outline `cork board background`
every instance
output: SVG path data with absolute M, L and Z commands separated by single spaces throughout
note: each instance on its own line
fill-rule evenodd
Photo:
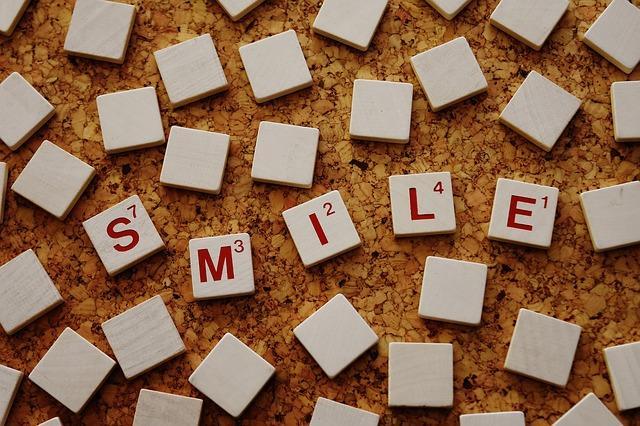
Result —
M 71 327 L 112 357 L 100 323 L 154 295 L 161 293 L 187 346 L 187 353 L 130 382 L 117 367 L 81 415 L 74 415 L 26 379 L 21 386 L 7 424 L 32 425 L 58 415 L 66 424 L 131 425 L 139 389 L 144 388 L 202 397 L 187 381 L 188 376 L 226 331 L 235 334 L 277 368 L 277 374 L 237 422 L 205 397 L 202 425 L 308 424 L 317 397 L 323 396 L 381 414 L 381 425 L 454 425 L 461 413 L 523 409 L 529 425 L 549 425 L 591 390 L 617 413 L 602 354 L 603 347 L 640 340 L 640 247 L 594 254 L 578 200 L 580 191 L 639 179 L 640 145 L 614 143 L 608 90 L 613 81 L 640 78 L 640 68 L 628 77 L 580 42 L 584 32 L 606 6 L 605 0 L 575 0 L 541 52 L 535 52 L 489 25 L 489 16 L 498 0 L 474 0 L 452 23 L 445 20 L 423 0 L 391 0 L 369 51 L 362 53 L 312 33 L 310 28 L 321 0 L 269 0 L 238 23 L 233 23 L 216 3 L 208 0 L 134 0 L 138 11 L 124 66 L 66 56 L 61 50 L 73 7 L 73 0 L 33 1 L 11 39 L 0 40 L 0 79 L 18 70 L 56 106 L 56 116 L 15 154 L 0 145 L 0 160 L 10 164 L 10 185 L 45 137 L 97 168 L 97 176 L 65 222 L 61 222 L 10 192 L 0 240 L 1 264 L 33 247 L 65 299 L 65 303 L 12 337 L 0 332 L 0 362 L 29 373 L 64 328 Z M 163 187 L 158 182 L 165 147 L 107 156 L 103 149 L 95 99 L 100 94 L 145 86 L 157 86 L 166 133 L 173 124 L 231 134 L 232 145 L 221 195 L 216 197 Z M 559 389 L 502 371 L 502 367 L 518 310 L 524 307 L 581 325 L 584 329 L 567 389 Z M 454 343 L 455 405 L 453 409 L 387 409 L 387 348 L 390 341 Z M 329 380 L 293 336 L 292 329 L 339 291 L 345 294 L 380 336 L 380 342 L 334 380 Z M 544 252 L 486 240 L 496 177 L 514 178 L 558 187 L 561 191 L 552 248 Z M 417 308 L 424 261 L 429 254 L 490 264 L 482 326 L 477 329 L 418 319 Z M 108 277 L 80 223 L 134 193 L 139 194 L 168 247 L 164 252 L 114 278 Z M 387 178 L 390 174 L 449 170 L 453 176 L 458 229 L 454 236 L 395 239 L 392 233 Z M 251 297 L 197 303 L 192 300 L 187 247 L 190 238 L 249 231 L 252 239 L 257 294 Z M 340 189 L 363 241 L 362 248 L 305 271 L 282 219 L 281 211 L 333 189 Z M 531 68 L 537 70 L 585 101 L 583 106 L 551 153 L 545 153 L 498 123 L 497 117 Z M 320 128 L 321 140 L 313 189 L 305 190 L 251 183 L 250 168 L 259 121 L 268 120 Z M 489 82 L 489 92 L 434 115 L 409 65 L 410 56 L 462 35 L 468 39 Z M 207 32 L 213 36 L 231 87 L 226 93 L 172 111 L 151 52 Z M 352 82 L 357 77 L 414 83 L 413 126 L 409 145 L 351 142 L 348 135 Z M 239 46 L 288 29 L 296 29 L 314 79 L 313 87 L 259 106 L 255 103 L 237 51 Z M 619 415 L 625 425 L 640 424 L 640 412 Z

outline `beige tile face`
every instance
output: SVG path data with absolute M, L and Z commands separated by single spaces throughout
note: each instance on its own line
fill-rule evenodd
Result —
M 275 368 L 247 346 L 228 332 L 210 352 L 189 378 L 189 382 L 201 392 L 232 416 L 239 417 L 272 376 L 275 372 Z
M 261 4 L 265 0 L 218 0 L 218 2 L 234 22 L 240 19 L 250 12 L 255 8 Z
M 550 151 L 553 147 L 578 110 L 582 101 L 561 88 L 535 71 L 531 71 L 500 115 L 500 121 L 530 141 L 546 151 Z
M 553 426 L 582 426 L 586 425 L 611 426 L 623 426 L 622 424 L 598 398 L 595 394 L 590 393 L 574 406 L 553 424 Z
M 463 10 L 465 6 L 471 2 L 471 0 L 425 0 L 444 17 L 448 20 L 452 20 L 455 16 Z
M 103 323 L 102 328 L 126 378 L 131 379 L 154 368 L 159 365 L 184 352 L 185 346 L 171 317 L 161 297 L 155 296 L 142 303 Z
M 561 387 L 566 386 L 572 366 L 578 342 L 582 330 L 579 326 L 521 308 L 515 327 L 504 366 L 506 370 Z
M 611 91 L 611 96 L 614 130 L 615 138 L 617 142 L 640 142 L 640 81 L 629 81 L 625 82 L 616 82 L 612 84 Z
M 62 303 L 63 299 L 33 250 L 29 249 L 0 267 L 0 324 L 6 333 L 13 334 L 31 322 Z
M 338 294 L 299 325 L 293 331 L 295 336 L 329 377 L 334 378 L 361 355 L 378 342 L 377 335 L 349 302 L 342 294 Z
M 460 426 L 525 426 L 525 417 L 523 412 L 515 412 L 502 412 L 490 413 L 470 414 L 460 415 Z
M 114 361 L 70 328 L 66 328 L 29 375 L 29 379 L 73 412 L 78 413 L 101 386 L 115 365 Z
M 15 28 L 26 9 L 29 4 L 29 0 L 4 0 L 0 2 L 0 35 L 9 36 L 12 34 Z
M 95 175 L 95 169 L 81 160 L 49 141 L 45 140 L 22 171 L 12 186 L 12 190 L 61 220 L 65 219 Z
M 240 55 L 246 71 L 256 101 L 262 103 L 294 92 L 312 85 L 312 78 L 295 31 L 289 30 L 244 46 L 240 47 Z
M 8 182 L 9 174 L 9 169 L 6 163 L 0 161 L 0 224 L 2 224 L 4 216 L 4 212 L 6 201 L 6 194 Z
M 135 18 L 135 6 L 118 2 L 114 2 L 103 0 L 76 0 L 71 20 L 64 44 L 64 51 L 69 54 L 121 64 L 124 62 L 127 47 Z
M 414 56 L 410 60 L 415 73 L 426 95 L 432 110 L 437 112 L 449 106 L 486 91 L 488 87 L 487 82 L 470 46 L 464 37 L 460 37 L 453 40 Z
M 155 52 L 154 55 L 171 103 L 174 107 L 181 106 L 227 89 L 228 83 L 213 41 L 210 34 L 206 34 Z
M 193 398 L 149 390 L 143 388 L 140 392 L 134 417 L 133 426 L 199 426 L 203 400 L 197 398 Z
M 626 344 L 607 348 L 603 351 L 611 383 L 614 393 L 618 409 L 622 411 L 640 407 L 640 342 Z
M 12 150 L 16 150 L 47 122 L 55 113 L 55 108 L 18 73 L 14 72 L 0 83 L 0 139 Z
M 584 42 L 624 72 L 630 74 L 640 61 L 640 9 L 628 0 L 613 0 L 584 35 Z
M 367 50 L 387 6 L 388 0 L 324 0 L 313 24 L 313 32 L 328 37 L 363 51 Z
M 379 422 L 379 415 L 363 410 L 340 403 L 322 397 L 317 400 L 309 426 L 377 426 Z
M 59 418 L 60 417 L 56 417 L 37 425 L 40 426 L 63 426 L 63 424 Z
M 23 378 L 23 373 L 0 364 L 0 425 L 4 425 L 8 417 L 11 407 Z

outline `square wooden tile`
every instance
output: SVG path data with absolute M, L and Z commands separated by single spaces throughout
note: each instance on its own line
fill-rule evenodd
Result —
M 514 411 L 512 412 L 499 412 L 491 413 L 465 414 L 460 416 L 460 426 L 525 426 L 525 417 L 523 412 Z
M 146 389 L 141 389 L 137 403 L 133 422 L 133 426 L 199 426 L 203 401 L 202 399 L 194 398 Z
M 588 425 L 609 426 L 624 426 L 598 398 L 595 394 L 589 393 L 554 423 L 553 426 L 584 426 Z
M 0 2 L 0 35 L 6 36 L 10 36 L 13 32 L 19 21 L 28 7 L 30 0 L 4 0 Z
M 620 411 L 630 410 L 640 407 L 640 342 L 636 342 L 610 347 L 604 349 L 604 356 L 606 363 L 617 406 Z
M 265 1 L 263 0 L 217 0 L 224 10 L 231 18 L 234 21 L 238 21 L 262 3 Z
M 6 163 L 0 161 L 0 224 L 4 223 L 3 222 L 5 205 L 6 201 L 6 192 L 8 183 L 9 175 L 9 169 Z
M 63 426 L 63 424 L 60 419 L 59 417 L 56 417 L 39 424 L 38 426 Z
M 14 400 L 23 378 L 23 373 L 19 371 L 3 365 L 0 365 L 0 425 L 5 425 L 10 410 Z
M 379 422 L 379 415 L 360 409 L 324 398 L 320 397 L 316 403 L 309 426 L 377 426 Z
M 428 0 L 426 1 L 444 17 L 448 20 L 452 20 L 455 16 L 463 10 L 465 6 L 471 2 L 471 0 Z
M 640 142 L 640 81 L 626 81 L 624 82 L 614 82 L 611 87 L 611 100 L 614 131 L 615 138 L 617 142 Z

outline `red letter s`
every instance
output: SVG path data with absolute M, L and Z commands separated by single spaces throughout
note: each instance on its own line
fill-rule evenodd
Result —
M 125 229 L 120 231 L 116 231 L 115 228 L 118 225 L 128 225 L 132 222 L 128 219 L 123 217 L 116 219 L 109 223 L 107 227 L 107 235 L 113 239 L 117 239 L 127 237 L 131 238 L 131 242 L 126 245 L 117 244 L 112 247 L 119 252 L 125 252 L 130 250 L 137 246 L 140 239 L 139 235 L 136 230 L 130 229 Z

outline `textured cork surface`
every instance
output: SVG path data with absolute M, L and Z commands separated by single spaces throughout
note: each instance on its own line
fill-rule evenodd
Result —
M 0 333 L 0 362 L 28 374 L 65 327 L 71 327 L 112 357 L 99 323 L 154 295 L 161 294 L 186 344 L 187 353 L 132 381 L 126 381 L 118 367 L 82 413 L 75 416 L 26 379 L 19 390 L 8 425 L 31 425 L 59 415 L 65 424 L 131 425 L 139 389 L 146 388 L 202 398 L 186 379 L 224 333 L 232 332 L 277 368 L 276 374 L 237 424 L 308 424 L 316 399 L 321 396 L 381 414 L 381 425 L 456 425 L 460 413 L 523 409 L 528 425 L 549 425 L 591 390 L 617 413 L 602 354 L 603 347 L 640 340 L 640 247 L 594 254 L 577 196 L 581 191 L 639 179 L 640 145 L 614 143 L 609 92 L 612 81 L 640 79 L 640 68 L 628 77 L 582 43 L 583 34 L 606 5 L 604 0 L 575 0 L 542 50 L 537 53 L 489 25 L 489 16 L 498 0 L 475 0 L 450 23 L 421 0 L 391 0 L 369 50 L 363 53 L 311 33 L 310 28 L 321 0 L 269 0 L 236 24 L 211 0 L 140 0 L 126 59 L 122 66 L 67 56 L 61 52 L 72 9 L 73 0 L 34 0 L 11 38 L 0 41 L 0 79 L 17 70 L 56 106 L 56 116 L 14 154 L 1 145 L 0 160 L 9 163 L 11 185 L 43 139 L 47 138 L 97 168 L 97 177 L 63 223 L 10 192 L 0 239 L 0 264 L 33 247 L 67 302 L 12 337 Z M 173 124 L 231 134 L 231 148 L 221 195 L 211 196 L 162 187 L 158 181 L 165 147 L 107 156 L 102 145 L 95 100 L 99 94 L 151 85 L 158 88 L 166 133 Z M 518 310 L 524 307 L 578 324 L 584 329 L 567 389 L 559 389 L 505 372 L 502 367 Z M 387 361 L 389 341 L 454 343 L 454 409 L 387 409 Z M 329 380 L 293 336 L 292 329 L 338 292 L 344 293 L 380 336 L 379 344 L 333 380 Z M 557 186 L 561 191 L 552 247 L 546 252 L 486 240 L 495 183 L 498 176 Z M 490 267 L 481 328 L 471 328 L 421 320 L 417 314 L 423 264 L 428 254 L 486 263 Z M 168 247 L 166 251 L 114 278 L 108 277 L 80 222 L 135 193 L 139 194 Z M 451 171 L 459 230 L 451 237 L 393 238 L 387 178 L 390 174 Z M 305 271 L 282 219 L 282 210 L 334 189 L 340 189 L 363 241 L 362 248 Z M 239 232 L 251 233 L 257 292 L 251 297 L 196 303 L 191 295 L 188 253 L 188 239 Z M 545 153 L 497 122 L 499 113 L 532 68 L 585 101 L 552 153 Z M 261 119 L 320 128 L 321 139 L 313 189 L 306 190 L 251 183 L 250 169 L 258 126 Z M 468 39 L 489 82 L 489 92 L 439 113 L 431 112 L 408 62 L 411 56 L 463 34 Z M 348 135 L 352 82 L 359 77 L 414 83 L 413 121 L 410 144 L 404 146 L 350 141 Z M 153 51 L 207 32 L 213 36 L 231 88 L 226 92 L 172 111 L 152 55 Z M 314 79 L 313 87 L 262 105 L 255 102 L 238 54 L 239 46 L 288 29 L 296 29 Z M 206 399 L 202 425 L 235 425 L 235 421 Z M 638 410 L 619 416 L 626 425 L 640 424 Z

